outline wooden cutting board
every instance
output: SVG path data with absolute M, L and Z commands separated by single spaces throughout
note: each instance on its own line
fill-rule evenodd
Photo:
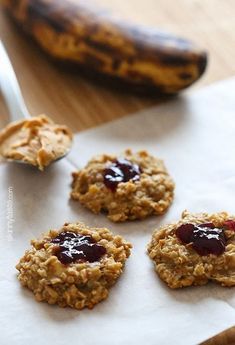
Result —
M 44 112 L 59 122 L 65 122 L 76 131 L 85 129 L 147 107 L 160 101 L 158 98 L 139 97 L 110 89 L 83 79 L 77 75 L 53 65 L 46 56 L 29 38 L 22 34 L 18 28 L 0 12 L 0 26 L 1 38 L 5 44 L 10 55 L 24 94 L 25 99 L 30 111 L 34 115 Z M 192 90 L 220 79 L 228 78 L 235 71 L 234 62 L 235 58 L 234 41 L 235 22 L 233 15 L 235 7 L 234 0 L 223 1 L 219 0 L 179 0 L 175 3 L 170 0 L 132 0 L 121 2 L 117 0 L 95 0 L 99 3 L 126 18 L 142 24 L 154 25 L 193 40 L 203 47 L 207 48 L 210 54 L 210 62 L 206 75 L 190 89 Z M 6 120 L 6 110 L 0 101 L 1 121 L 4 115 Z
M 32 115 L 43 113 L 50 115 L 55 121 L 68 124 L 75 132 L 86 129 L 145 108 L 166 100 L 144 96 L 133 95 L 96 84 L 81 77 L 77 74 L 54 65 L 40 49 L 26 36 L 1 12 L 0 17 L 0 29 L 1 37 L 7 49 L 12 61 L 23 92 L 24 97 Z M 111 0 L 95 0 L 99 3 L 122 15 L 126 18 L 142 24 L 154 25 L 193 40 L 207 49 L 210 55 L 209 67 L 204 77 L 190 89 L 192 91 L 215 81 L 229 77 L 235 73 L 235 23 L 234 18 L 235 0 L 179 0 L 175 2 L 171 0 L 131 0 L 127 1 Z M 204 345 L 222 345 L 235 344 L 235 328 L 234 328 L 204 343 Z M 7 110 L 0 95 L 0 127 L 8 121 Z

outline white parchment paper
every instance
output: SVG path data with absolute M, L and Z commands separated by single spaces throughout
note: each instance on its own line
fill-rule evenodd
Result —
M 50 344 L 89 345 L 157 345 L 186 345 L 196 344 L 235 324 L 235 289 L 222 287 L 212 284 L 173 291 L 160 281 L 154 271 L 152 263 L 146 254 L 146 246 L 150 239 L 152 231 L 162 223 L 178 219 L 185 208 L 193 212 L 203 211 L 214 212 L 224 210 L 235 213 L 234 195 L 235 191 L 235 79 L 230 79 L 168 103 L 88 131 L 77 134 L 74 147 L 69 157 L 53 165 L 43 173 L 22 165 L 10 163 L 0 165 L 1 201 L 0 229 L 0 345 Z M 77 311 L 35 302 L 31 292 L 21 287 L 16 278 L 15 264 L 29 246 L 29 241 L 51 228 L 58 228 L 66 221 L 78 221 L 83 221 L 91 226 L 107 226 L 115 233 L 121 234 L 133 244 L 132 254 L 119 281 L 111 290 L 109 298 L 91 310 Z M 127 148 L 137 149 L 147 149 L 151 153 L 164 159 L 168 169 L 176 183 L 176 192 L 173 204 L 165 216 L 159 218 L 153 217 L 146 220 L 119 224 L 113 224 L 102 215 L 94 215 L 75 202 L 69 200 L 71 173 L 76 167 L 80 168 L 94 155 L 100 153 L 118 153 Z

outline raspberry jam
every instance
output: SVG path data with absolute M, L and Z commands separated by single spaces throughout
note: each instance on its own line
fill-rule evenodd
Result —
M 213 223 L 207 223 L 196 225 L 188 223 L 189 224 L 184 224 L 179 227 L 176 231 L 176 235 L 183 244 L 187 244 L 192 243 L 192 247 L 199 255 L 203 256 L 211 254 L 217 255 L 221 255 L 225 250 L 226 240 L 223 228 L 216 228 Z
M 58 236 L 51 240 L 51 243 L 55 244 L 55 254 L 62 264 L 67 264 L 78 261 L 83 262 L 89 261 L 90 263 L 98 261 L 106 252 L 106 248 L 101 245 L 97 244 L 91 236 L 87 235 L 83 235 L 72 232 L 61 232 Z
M 235 231 L 235 221 L 233 220 L 228 220 L 224 222 L 224 226 L 226 230 L 228 230 Z
M 139 180 L 141 172 L 140 167 L 136 164 L 134 164 L 129 161 L 125 159 L 117 159 L 117 160 L 108 166 L 104 171 L 104 183 L 106 187 L 110 189 L 114 192 L 116 190 L 117 186 L 120 182 L 126 182 L 130 180 L 135 181 Z

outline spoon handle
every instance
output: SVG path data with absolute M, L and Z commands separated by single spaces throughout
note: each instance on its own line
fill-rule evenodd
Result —
M 30 118 L 30 115 L 25 104 L 18 82 L 16 76 L 9 58 L 5 49 L 0 39 L 0 88 L 9 111 L 10 112 L 11 120 L 14 121 L 26 118 Z

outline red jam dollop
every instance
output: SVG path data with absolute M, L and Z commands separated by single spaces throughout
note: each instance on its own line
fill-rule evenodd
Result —
M 83 235 L 72 232 L 61 232 L 59 235 L 51 240 L 51 243 L 55 244 L 55 254 L 62 264 L 67 264 L 78 261 L 83 262 L 89 261 L 90 263 L 98 261 L 106 252 L 106 248 L 101 245 L 96 243 L 92 237 L 88 235 Z
M 126 159 L 117 159 L 104 170 L 104 183 L 106 187 L 110 189 L 114 192 L 120 182 L 126 182 L 130 180 L 135 181 L 139 180 L 141 172 L 140 167 L 136 164 L 134 164 Z
M 224 228 L 216 228 L 213 223 L 205 223 L 198 225 L 196 225 L 189 223 L 184 224 L 177 228 L 176 235 L 183 244 L 187 244 L 192 243 L 192 247 L 199 255 L 203 256 L 211 254 L 220 255 L 224 253 L 226 244 L 226 240 L 224 232 Z
M 224 222 L 224 225 L 225 229 L 235 231 L 235 221 L 233 220 L 228 220 Z

